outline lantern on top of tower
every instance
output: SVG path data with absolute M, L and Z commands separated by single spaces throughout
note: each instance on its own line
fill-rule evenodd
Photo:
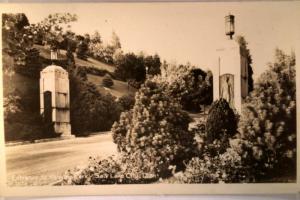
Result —
M 235 30 L 234 17 L 235 16 L 230 14 L 226 16 L 225 17 L 225 32 L 227 36 L 229 36 L 230 39 L 232 39 L 233 34 L 234 36 Z

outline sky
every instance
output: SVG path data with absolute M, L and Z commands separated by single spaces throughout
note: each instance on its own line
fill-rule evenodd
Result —
M 261 73 L 267 69 L 267 63 L 273 61 L 275 48 L 279 48 L 288 53 L 299 48 L 300 34 L 300 2 L 287 1 L 289 2 L 229 2 L 223 3 L 217 2 L 209 3 L 205 2 L 197 3 L 103 3 L 94 4 L 92 3 L 78 4 L 31 4 L 11 5 L 1 8 L 6 12 L 24 12 L 32 24 L 40 21 L 51 13 L 59 13 L 68 12 L 78 15 L 78 21 L 72 24 L 72 30 L 79 34 L 87 33 L 92 34 L 95 30 L 99 31 L 104 41 L 109 41 L 113 30 L 120 38 L 122 47 L 125 52 L 132 52 L 139 53 L 141 50 L 147 54 L 158 54 L 162 60 L 184 64 L 188 62 L 203 69 L 215 70 L 215 64 L 218 57 L 216 50 L 223 47 L 224 41 L 229 39 L 225 36 L 224 23 L 224 17 L 230 13 L 235 15 L 235 35 L 243 35 L 247 41 L 253 60 L 254 77 L 257 78 Z

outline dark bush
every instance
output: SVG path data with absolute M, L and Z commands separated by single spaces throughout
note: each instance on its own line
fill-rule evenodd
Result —
M 8 114 L 5 120 L 5 126 L 4 124 L 5 134 L 5 140 L 8 141 L 14 141 L 18 140 L 27 141 L 32 141 L 37 139 L 50 138 L 56 137 L 60 135 L 55 134 L 52 123 L 50 124 L 45 123 L 42 117 L 39 113 L 35 113 L 21 110 L 23 111 L 15 113 Z
M 22 140 L 31 141 L 37 139 L 56 137 L 57 136 L 54 132 L 53 125 L 45 123 L 39 112 L 39 96 L 37 91 L 27 91 L 27 93 L 22 93 L 16 90 L 12 92 L 5 95 L 4 100 L 4 120 L 5 140 L 8 141 Z M 28 95 L 31 94 L 31 96 Z
M 107 75 L 103 78 L 102 83 L 102 84 L 104 87 L 108 87 L 109 88 L 113 86 L 114 84 L 113 80 L 112 79 L 109 75 Z
M 105 76 L 107 74 L 111 75 L 111 73 L 105 69 L 101 69 L 91 66 L 78 66 L 79 68 L 83 68 L 81 69 L 86 71 L 86 73 L 100 76 Z
M 76 52 L 77 58 L 84 60 L 87 60 L 88 46 L 87 42 L 85 41 L 81 38 L 80 37 L 77 47 Z
M 232 136 L 237 133 L 236 132 L 237 128 L 237 117 L 234 112 L 230 107 L 227 101 L 226 100 L 221 98 L 221 99 L 214 102 L 208 114 L 207 122 L 206 123 L 206 127 L 207 137 L 209 141 L 213 141 L 215 139 L 221 139 L 225 133 L 227 136 Z
M 79 76 L 75 75 L 72 73 L 70 77 L 71 118 L 72 131 L 78 136 L 84 136 L 91 132 L 101 131 L 105 131 L 110 130 L 114 122 L 118 120 L 120 115 L 121 109 L 113 96 L 109 94 L 101 94 L 97 89 L 95 85 L 91 83 L 86 81 Z

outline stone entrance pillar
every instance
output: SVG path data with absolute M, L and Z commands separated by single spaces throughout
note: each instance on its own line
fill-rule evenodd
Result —
M 248 94 L 248 73 L 247 66 L 248 68 L 247 58 L 245 53 L 245 49 L 241 48 L 237 42 L 233 40 L 225 40 L 222 48 L 217 49 L 217 54 L 218 56 L 216 65 L 217 67 L 214 73 L 213 78 L 214 79 L 213 90 L 214 101 L 220 99 L 218 98 L 223 98 L 227 100 L 232 108 L 237 110 L 240 114 L 242 101 Z
M 62 135 L 60 136 L 64 138 L 75 137 L 71 134 L 70 115 L 70 102 L 69 83 L 68 72 L 61 67 L 54 65 L 50 65 L 42 70 L 40 76 L 40 113 L 46 118 L 48 118 L 44 120 L 54 122 L 54 129 L 56 133 Z

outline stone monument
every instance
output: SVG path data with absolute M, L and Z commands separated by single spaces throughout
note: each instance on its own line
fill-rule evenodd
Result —
M 44 118 L 46 122 L 54 122 L 54 131 L 59 134 L 64 138 L 75 137 L 71 134 L 70 115 L 70 100 L 69 83 L 68 72 L 61 67 L 56 65 L 50 65 L 42 70 L 40 74 L 40 111 Z
M 226 34 L 229 37 L 222 42 L 223 46 L 217 50 L 218 58 L 216 64 L 217 68 L 213 77 L 213 87 L 214 101 L 220 98 L 226 99 L 230 106 L 234 109 L 240 113 L 241 109 L 242 100 L 248 95 L 248 65 L 247 61 L 246 50 L 241 47 L 236 41 L 232 40 L 232 37 L 234 33 L 234 16 L 232 15 L 225 16 Z

